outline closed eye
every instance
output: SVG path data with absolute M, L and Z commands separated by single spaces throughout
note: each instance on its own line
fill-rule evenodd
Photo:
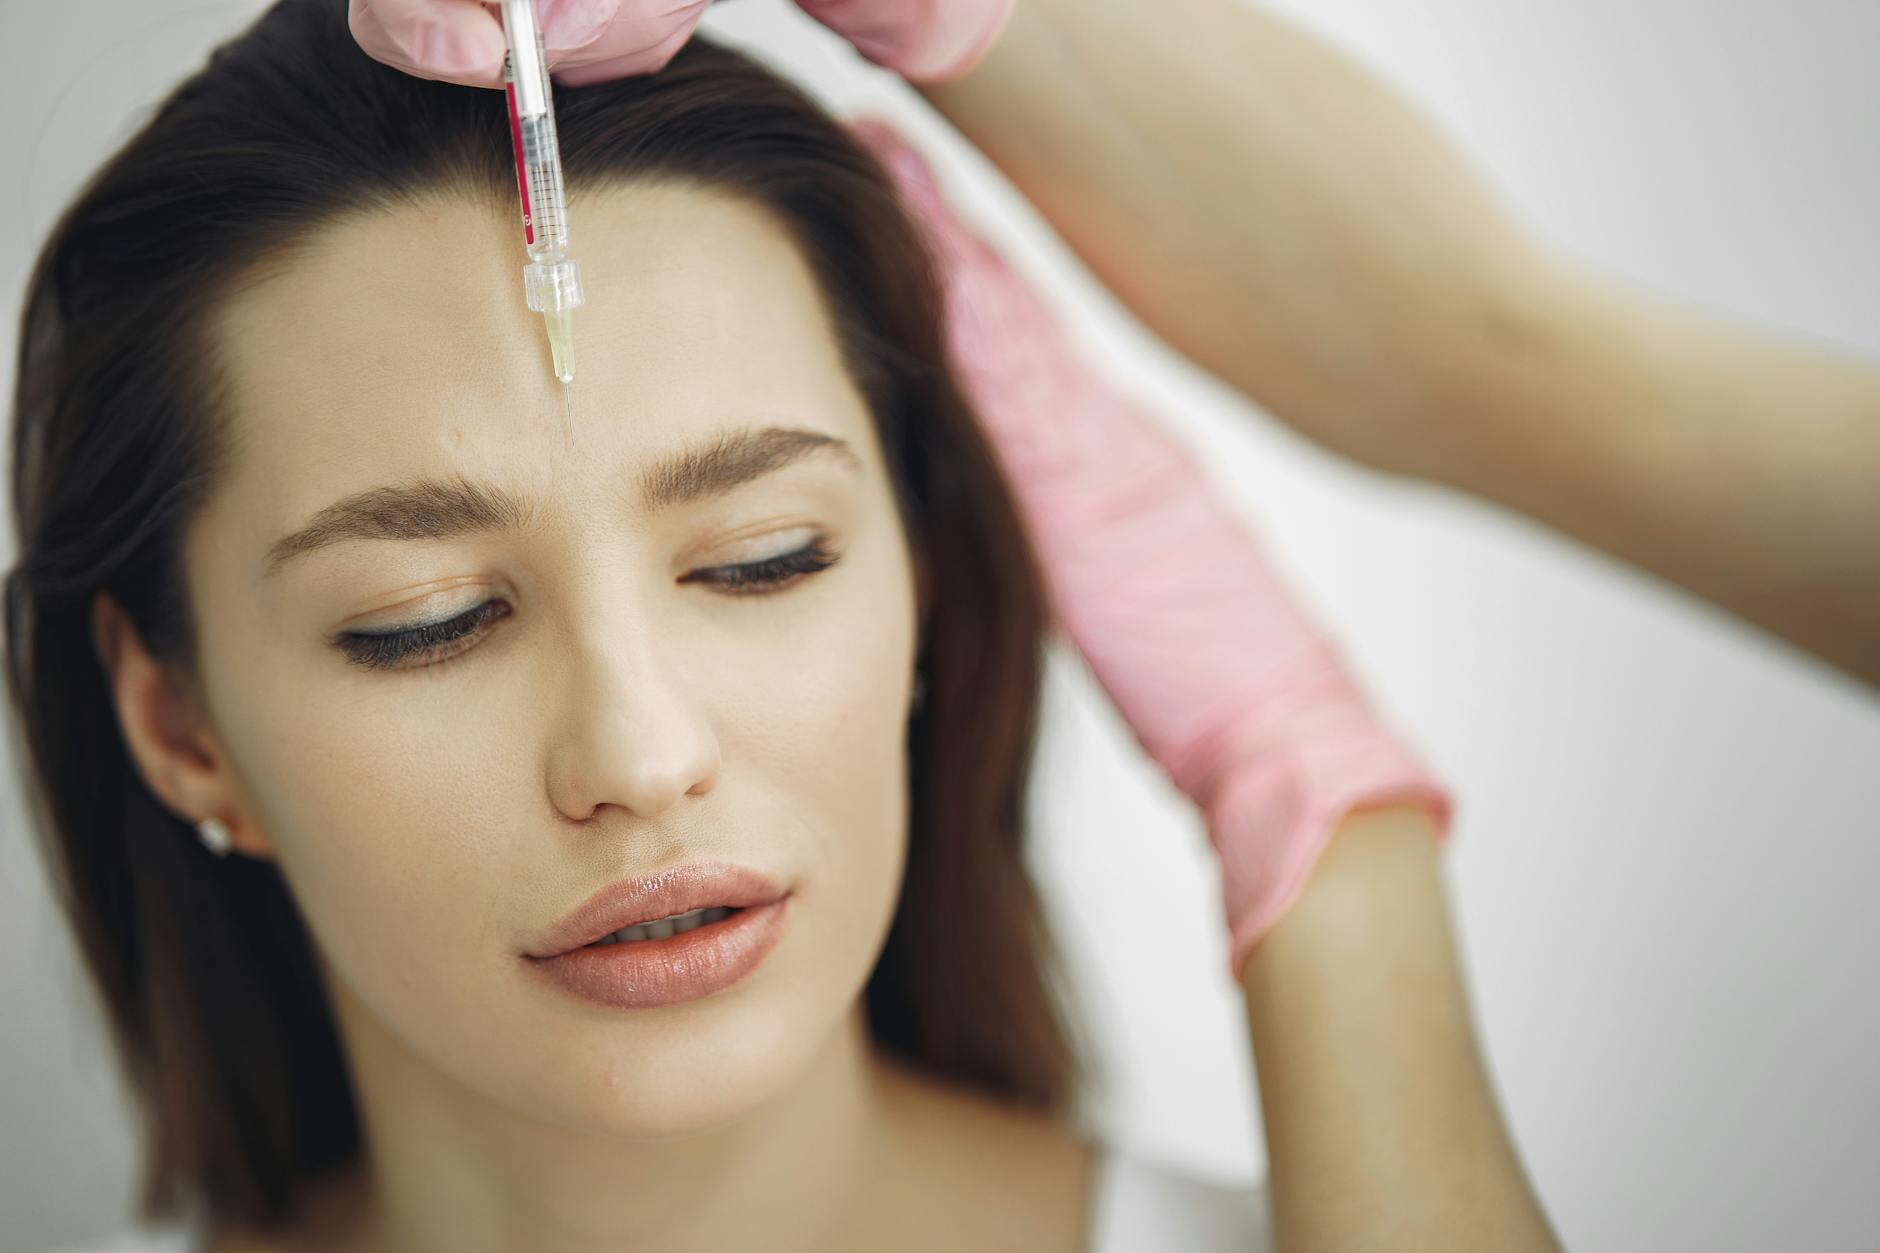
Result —
M 681 577 L 680 583 L 704 581 L 747 595 L 779 590 L 800 576 L 817 573 L 835 563 L 837 556 L 828 546 L 827 536 L 818 534 L 800 548 L 758 561 L 703 568 Z
M 387 632 L 341 632 L 331 641 L 345 654 L 349 662 L 371 669 L 431 669 L 469 650 L 484 633 L 484 625 L 510 613 L 507 602 L 492 599 L 450 619 Z M 799 549 L 756 561 L 701 568 L 681 576 L 679 583 L 707 583 L 735 596 L 769 595 L 834 565 L 840 556 L 830 548 L 828 537 L 819 533 Z

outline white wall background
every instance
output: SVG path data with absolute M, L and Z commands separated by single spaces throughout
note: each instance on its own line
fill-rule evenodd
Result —
M 1548 1208 L 1572 1248 L 1625 1250 L 1880 1250 L 1880 908 L 1880 814 L 1869 783 L 1880 766 L 1880 702 L 1873 693 L 1657 584 L 1497 511 L 1446 494 L 1391 485 L 1325 456 L 1173 360 L 1125 320 L 1005 186 L 902 91 L 777 0 L 746 0 L 713 14 L 712 27 L 799 71 L 835 104 L 884 106 L 918 127 L 977 216 L 1063 297 L 1081 332 L 1209 453 L 1282 566 L 1339 637 L 1383 707 L 1458 790 L 1461 810 L 1449 867 L 1478 1019 L 1515 1134 Z M 1861 1 L 1612 0 L 1286 0 L 1283 6 L 1363 56 L 1439 118 L 1511 201 L 1551 238 L 1608 269 L 1696 302 L 1880 355 L 1880 111 L 1875 104 L 1880 7 Z M 1053 667 L 1036 801 L 1039 864 L 1117 1082 L 1101 1116 L 1114 1133 L 1191 1170 L 1248 1178 L 1263 1169 L 1252 1075 L 1236 992 L 1225 978 L 1216 879 L 1198 829 L 1073 662 Z M 0 796 L 0 1249 L 31 1249 L 104 1232 L 124 1220 L 134 1162 L 122 1096 L 8 779 Z M 259 5 L 178 0 L 1 0 L 0 259 L 10 309 L 55 209 L 152 100 Z

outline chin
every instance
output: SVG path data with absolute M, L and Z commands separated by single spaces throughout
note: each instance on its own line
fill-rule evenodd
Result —
M 718 1004 L 714 998 L 655 1012 L 660 1020 L 613 1024 L 584 1032 L 581 1045 L 557 1051 L 557 1063 L 538 1074 L 530 1086 L 556 1109 L 555 1121 L 578 1125 L 609 1136 L 664 1138 L 704 1133 L 733 1124 L 803 1081 L 836 1024 L 811 1025 L 777 998 L 774 988 L 770 995 L 752 995 Z

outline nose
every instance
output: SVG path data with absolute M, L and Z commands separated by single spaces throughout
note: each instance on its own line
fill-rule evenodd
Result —
M 616 630 L 609 638 L 572 649 L 561 716 L 557 718 L 548 765 L 548 790 L 554 806 L 571 819 L 584 821 L 603 805 L 614 804 L 646 818 L 659 816 L 687 795 L 704 795 L 714 784 L 721 762 L 719 742 L 704 708 L 678 668 L 665 661 L 645 632 Z

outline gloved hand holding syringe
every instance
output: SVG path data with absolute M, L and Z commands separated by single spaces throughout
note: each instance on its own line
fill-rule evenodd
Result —
M 571 383 L 574 369 L 573 312 L 585 302 L 578 265 L 570 258 L 566 198 L 545 48 L 532 0 L 502 0 L 501 11 L 508 52 L 504 67 L 505 92 L 514 145 L 523 232 L 529 261 L 523 268 L 524 294 L 528 308 L 544 315 L 553 372 L 563 385 L 564 432 L 572 439 Z
M 564 384 L 564 422 L 573 437 L 569 385 L 573 372 L 572 311 L 585 303 L 579 271 L 569 256 L 567 214 L 550 87 L 550 66 L 564 84 L 579 85 L 656 72 L 681 48 L 710 4 L 708 0 L 541 0 L 540 10 L 532 0 L 349 0 L 349 25 L 363 48 L 376 59 L 415 75 L 475 86 L 505 86 L 514 137 L 528 263 L 524 271 L 527 306 L 544 314 L 555 374 Z M 912 82 L 942 83 L 965 74 L 993 42 L 1013 8 L 1013 0 L 797 0 L 802 10 L 853 43 L 862 55 Z M 500 3 L 502 34 L 490 10 Z
M 564 419 L 571 437 L 572 310 L 584 304 L 579 271 L 568 255 L 567 216 L 549 80 L 550 66 L 564 84 L 579 85 L 656 72 L 679 50 L 709 6 L 710 0 L 544 0 L 539 11 L 532 0 L 349 0 L 349 25 L 365 52 L 390 65 L 421 77 L 477 86 L 505 86 L 511 113 L 529 266 L 524 268 L 527 305 L 545 316 L 555 375 L 564 383 Z M 803 11 L 851 42 L 863 56 L 914 83 L 941 83 L 963 76 L 992 44 L 1013 9 L 1013 0 L 797 0 Z M 490 9 L 500 5 L 502 35 Z

